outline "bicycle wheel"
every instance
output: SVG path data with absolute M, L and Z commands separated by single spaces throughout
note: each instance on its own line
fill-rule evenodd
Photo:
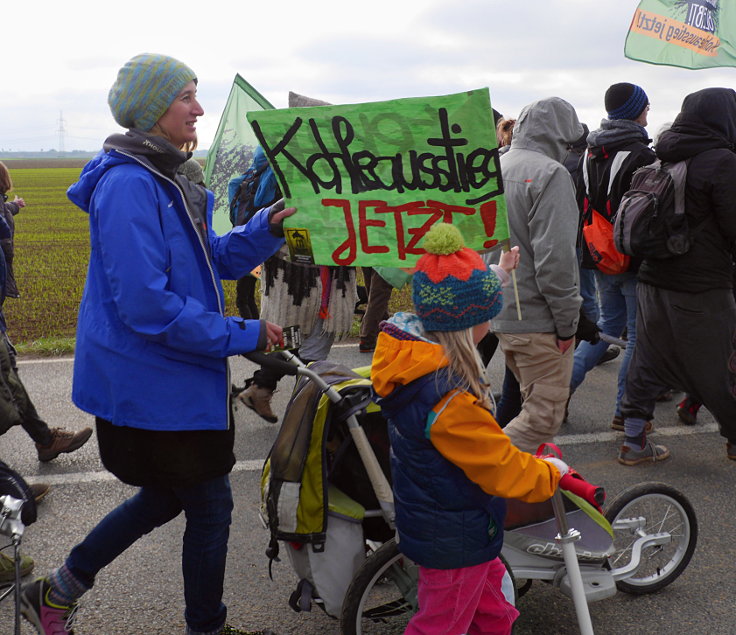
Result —
M 355 575 L 347 591 L 343 604 L 341 619 L 341 635 L 386 635 L 403 633 L 408 623 L 418 608 L 417 595 L 418 568 L 416 564 L 401 554 L 394 539 L 391 539 L 370 555 Z M 506 560 L 499 553 L 499 558 L 503 563 L 509 575 L 507 591 L 513 594 L 514 606 L 518 597 L 514 576 Z
M 632 573 L 616 582 L 617 589 L 633 594 L 645 594 L 660 590 L 674 581 L 686 568 L 696 547 L 698 528 L 695 513 L 688 499 L 678 490 L 666 484 L 649 482 L 636 485 L 624 491 L 615 498 L 605 512 L 605 516 L 613 528 L 615 552 L 609 559 L 609 565 L 614 570 L 629 566 L 635 556 L 634 545 L 638 539 L 662 534 L 670 537 L 664 543 L 645 547 L 641 552 L 638 565 Z
M 417 590 L 418 568 L 414 563 L 399 552 L 394 538 L 385 543 L 368 557 L 356 574 L 347 590 L 343 605 L 341 619 L 341 633 L 345 635 L 384 634 L 403 633 L 417 606 Z

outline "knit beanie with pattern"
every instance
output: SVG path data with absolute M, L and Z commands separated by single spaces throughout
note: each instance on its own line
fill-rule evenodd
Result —
M 605 94 L 604 101 L 609 120 L 624 119 L 633 120 L 638 117 L 649 103 L 648 97 L 642 88 L 633 84 L 624 82 L 615 84 L 609 87 Z
M 422 246 L 427 252 L 417 261 L 417 269 L 413 276 L 413 286 L 412 297 L 416 313 L 426 331 L 460 331 L 490 320 L 498 314 L 502 307 L 502 293 L 500 280 L 488 267 L 477 252 L 465 246 L 461 233 L 455 226 L 439 222 L 425 236 Z
M 115 121 L 124 128 L 137 128 L 144 131 L 150 130 L 168 108 L 187 83 L 196 79 L 195 73 L 183 63 L 171 57 L 155 54 L 144 53 L 133 57 L 119 70 L 117 78 L 108 95 L 108 102 Z

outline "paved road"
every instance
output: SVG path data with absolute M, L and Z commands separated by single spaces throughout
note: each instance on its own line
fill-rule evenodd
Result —
M 635 597 L 623 594 L 590 606 L 595 633 L 617 635 L 628 632 L 666 632 L 670 635 L 690 634 L 729 635 L 736 633 L 734 608 L 736 547 L 732 541 L 736 504 L 734 489 L 736 464 L 725 458 L 725 446 L 707 412 L 693 429 L 678 424 L 672 403 L 659 404 L 656 417 L 658 441 L 670 447 L 673 457 L 663 464 L 625 468 L 616 463 L 615 454 L 620 438 L 609 429 L 619 359 L 594 369 L 570 402 L 570 416 L 559 437 L 566 459 L 591 481 L 604 485 L 610 496 L 638 481 L 659 480 L 673 484 L 687 494 L 697 511 L 701 537 L 690 567 L 675 583 L 657 595 Z M 320 612 L 295 614 L 286 602 L 296 580 L 287 562 L 274 565 L 274 581 L 269 579 L 264 551 L 268 539 L 257 518 L 260 466 L 278 430 L 242 407 L 237 413 L 236 455 L 239 461 L 232 476 L 236 507 L 231 537 L 225 596 L 232 624 L 245 628 L 272 628 L 282 635 L 329 635 L 338 633 L 337 623 Z M 179 519 L 141 540 L 99 575 L 96 587 L 86 595 L 78 615 L 77 635 L 183 634 L 181 583 L 179 556 L 183 521 Z M 23 549 L 36 559 L 39 574 L 60 563 L 70 548 L 106 513 L 135 490 L 116 481 L 101 469 L 94 439 L 75 454 L 63 455 L 49 464 L 39 464 L 29 438 L 17 427 L 0 438 L 0 455 L 29 480 L 51 482 L 54 488 L 40 508 L 40 520 L 26 530 Z M 70 404 L 71 359 L 22 362 L 21 374 L 42 416 L 51 424 L 76 429 L 92 424 L 91 418 Z M 578 633 L 572 601 L 547 585 L 537 582 L 521 600 L 516 635 Z M 335 347 L 333 359 L 352 367 L 368 363 L 367 356 L 358 354 L 356 342 Z M 12 633 L 12 610 L 7 601 L 0 606 L 0 635 Z M 287 378 L 276 396 L 275 409 L 282 413 L 291 387 Z M 235 378 L 245 377 L 253 367 L 239 357 L 233 360 Z M 495 386 L 500 386 L 502 369 L 499 355 L 491 362 L 490 373 Z M 24 635 L 33 632 L 24 624 Z

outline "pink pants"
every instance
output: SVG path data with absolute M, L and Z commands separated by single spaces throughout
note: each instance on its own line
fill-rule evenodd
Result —
M 506 570 L 501 560 L 497 558 L 489 562 L 474 566 L 445 570 L 419 567 L 418 596 L 419 609 L 405 631 L 405 635 L 508 635 L 519 613 L 506 599 L 502 592 L 502 579 Z

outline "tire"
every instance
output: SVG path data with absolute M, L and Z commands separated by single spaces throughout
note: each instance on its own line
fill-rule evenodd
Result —
M 391 539 L 370 555 L 359 569 L 347 590 L 342 609 L 341 622 L 341 635 L 362 635 L 374 633 L 389 634 L 402 634 L 417 608 L 417 591 L 418 567 L 399 552 L 395 539 Z
M 418 608 L 417 595 L 418 566 L 400 553 L 395 539 L 391 539 L 370 555 L 355 575 L 347 591 L 343 604 L 341 618 L 341 635 L 400 634 L 404 632 L 408 623 Z M 506 560 L 499 554 L 501 560 L 509 573 L 514 594 L 514 605 L 518 597 L 515 580 Z
M 614 570 L 628 565 L 632 556 L 632 547 L 637 537 L 664 532 L 671 535 L 671 543 L 647 547 L 642 552 L 640 564 L 632 574 L 616 582 L 617 589 L 632 594 L 645 594 L 657 591 L 672 583 L 686 568 L 696 547 L 698 531 L 697 520 L 693 507 L 685 496 L 675 488 L 663 483 L 645 482 L 626 489 L 615 498 L 606 509 L 605 516 L 614 530 L 614 554 L 609 557 L 609 565 Z M 624 519 L 634 519 L 644 517 L 644 527 L 625 526 Z

